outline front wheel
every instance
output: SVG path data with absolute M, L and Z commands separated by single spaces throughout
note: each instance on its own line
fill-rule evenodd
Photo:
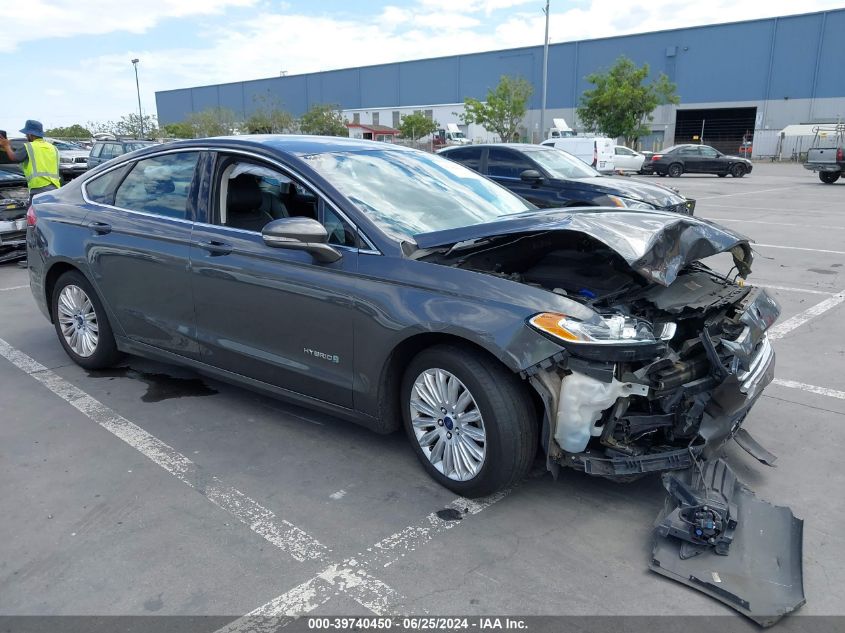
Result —
M 819 177 L 822 182 L 826 184 L 832 184 L 836 182 L 841 177 L 841 172 L 834 172 L 830 171 L 826 172 L 822 171 L 823 172 L 819 172 Z
M 682 165 L 678 163 L 672 163 L 668 168 L 667 173 L 669 177 L 676 178 L 681 176 L 684 170 Z
M 52 294 L 52 311 L 55 328 L 60 342 L 73 361 L 86 369 L 101 369 L 112 365 L 118 360 L 119 355 L 111 328 L 101 302 L 88 280 L 79 271 L 68 271 L 58 279 Z
M 504 367 L 476 350 L 450 345 L 438 345 L 423 351 L 410 363 L 403 380 L 401 398 L 405 428 L 419 460 L 427 472 L 442 485 L 463 496 L 475 497 L 488 495 L 516 482 L 526 475 L 536 453 L 538 442 L 538 425 L 533 404 L 523 383 Z
M 741 164 L 734 164 L 730 169 L 730 173 L 732 177 L 737 178 L 741 178 L 745 175 L 746 171 L 746 167 Z

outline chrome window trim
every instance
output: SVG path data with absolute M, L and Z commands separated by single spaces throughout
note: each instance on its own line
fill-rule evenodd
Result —
M 135 162 L 167 154 L 185 152 L 221 152 L 246 156 L 261 161 L 268 162 L 287 175 L 292 176 L 290 169 L 276 160 L 250 151 L 209 145 L 200 147 L 164 149 L 160 151 L 147 154 L 133 161 L 129 161 L 112 166 L 82 183 L 81 188 L 83 200 L 89 204 L 149 217 L 162 218 L 184 223 L 210 227 L 225 228 L 252 234 L 260 234 L 260 232 L 249 231 L 209 223 L 177 218 L 124 208 L 93 201 L 87 196 L 87 184 L 96 180 L 108 173 L 123 166 L 129 162 Z M 353 250 L 357 250 L 360 253 L 382 255 L 369 238 L 361 231 L 359 227 L 348 218 L 322 191 L 306 178 L 298 175 L 292 179 L 302 181 L 323 199 L 339 217 L 355 229 L 362 240 L 368 248 L 355 248 L 337 245 L 330 245 Z

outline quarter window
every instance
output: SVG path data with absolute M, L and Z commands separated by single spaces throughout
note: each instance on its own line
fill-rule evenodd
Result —
M 157 156 L 137 161 L 116 192 L 114 205 L 125 209 L 182 219 L 188 216 L 187 209 L 192 190 L 195 170 L 199 156 L 199 152 L 185 152 Z
M 88 198 L 93 202 L 110 205 L 114 203 L 115 190 L 128 170 L 129 166 L 125 165 L 119 168 L 114 169 L 84 184 L 85 192 Z

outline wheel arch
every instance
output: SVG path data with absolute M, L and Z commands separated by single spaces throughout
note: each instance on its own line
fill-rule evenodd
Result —
M 455 334 L 438 332 L 423 332 L 410 335 L 394 346 L 384 363 L 379 380 L 378 417 L 380 424 L 379 432 L 390 433 L 401 427 L 402 419 L 400 396 L 400 389 L 405 369 L 413 358 L 422 351 L 437 345 L 447 344 L 473 350 L 489 358 L 491 362 L 497 363 L 508 370 L 520 381 L 534 403 L 537 412 L 544 410 L 538 393 L 510 367 L 486 347 Z M 537 424 L 541 422 L 538 414 Z
M 60 260 L 51 265 L 44 278 L 44 295 L 51 323 L 55 322 L 55 316 L 52 303 L 52 298 L 55 286 L 59 278 L 67 272 L 75 271 L 83 275 L 90 282 L 90 280 L 79 267 L 65 260 Z

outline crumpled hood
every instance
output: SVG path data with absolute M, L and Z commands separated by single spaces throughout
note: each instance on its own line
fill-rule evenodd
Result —
M 493 222 L 415 235 L 414 240 L 419 248 L 428 249 L 450 246 L 455 251 L 470 251 L 486 243 L 492 238 L 512 235 L 561 231 L 581 233 L 602 243 L 622 257 L 634 271 L 650 281 L 666 286 L 671 284 L 685 265 L 716 254 L 730 251 L 740 275 L 748 276 L 753 258 L 748 238 L 727 228 L 709 221 L 667 212 L 627 211 L 592 207 L 584 210 L 562 209 L 539 210 L 505 216 Z
M 594 176 L 596 177 L 580 178 L 575 182 L 584 183 L 591 188 L 602 190 L 607 193 L 645 202 L 660 208 L 671 206 L 684 202 L 685 198 L 675 191 L 660 184 L 646 182 L 630 177 Z

